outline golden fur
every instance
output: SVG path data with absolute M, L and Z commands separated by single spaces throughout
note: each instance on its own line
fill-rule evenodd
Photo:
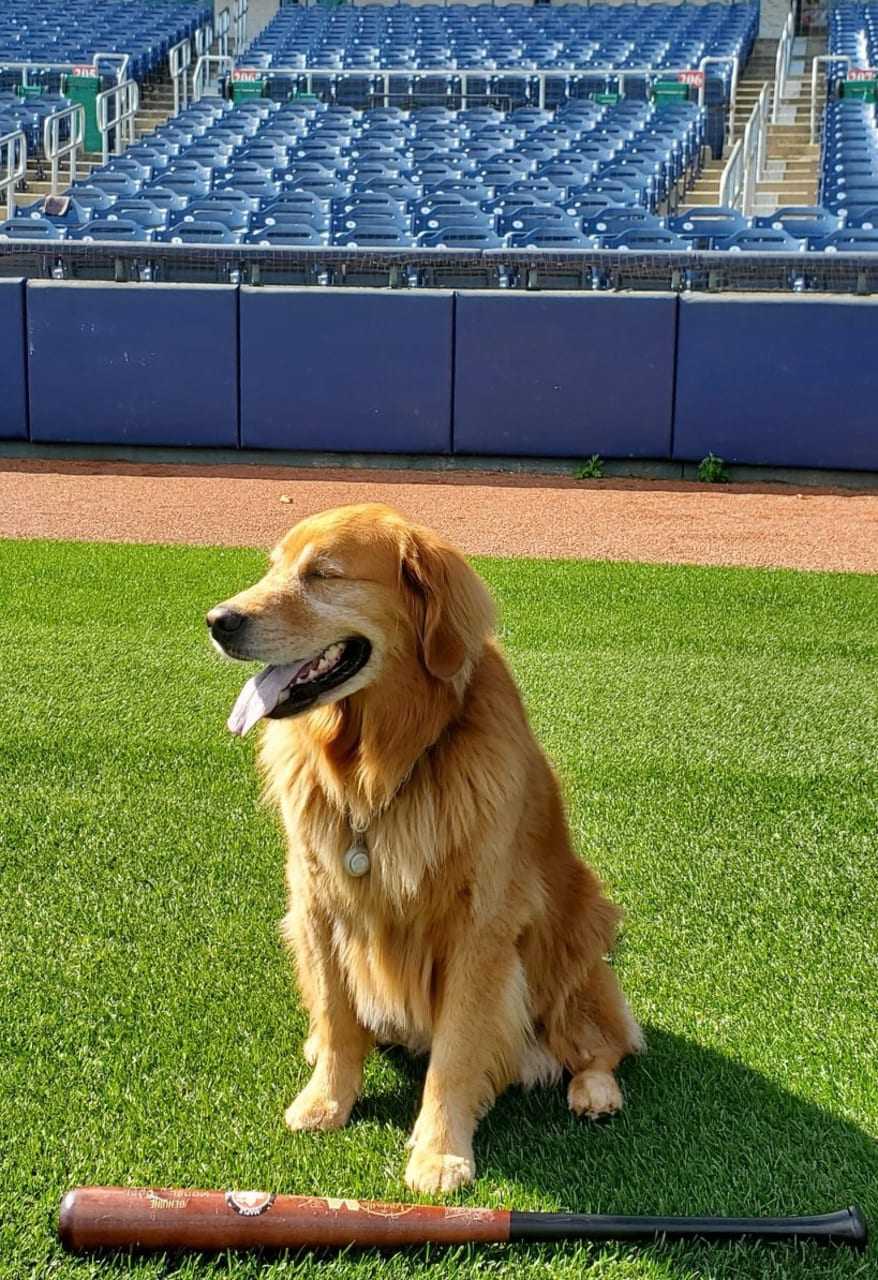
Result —
M 530 729 L 517 688 L 493 635 L 494 610 L 486 588 L 459 552 L 434 533 L 379 505 L 337 509 L 301 522 L 278 545 L 265 578 L 226 604 L 247 617 L 247 656 L 274 663 L 313 652 L 351 635 L 363 635 L 373 644 L 369 663 L 325 704 L 298 716 L 265 722 L 260 753 L 268 794 L 282 814 L 288 840 L 289 909 L 283 923 L 311 1024 L 305 1052 L 314 1074 L 285 1114 L 291 1129 L 327 1129 L 345 1124 L 360 1089 L 364 1060 L 376 1041 L 393 1041 L 430 1054 L 422 1107 L 413 1132 L 406 1178 L 413 1190 L 448 1191 L 474 1177 L 472 1141 L 478 1118 L 508 1084 L 553 1080 L 569 1072 L 569 1107 L 592 1117 L 619 1109 L 622 1097 L 612 1072 L 623 1056 L 640 1048 L 640 1034 L 605 957 L 614 942 L 620 912 L 603 895 L 597 877 L 572 850 L 557 781 Z M 367 876 L 354 879 L 342 863 L 355 829 L 364 830 L 372 865 Z

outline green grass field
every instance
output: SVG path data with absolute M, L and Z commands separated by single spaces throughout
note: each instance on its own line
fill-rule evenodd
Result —
M 184 1260 L 65 1259 L 53 1237 L 59 1194 L 76 1182 L 264 1188 L 290 1192 L 403 1199 L 404 1140 L 416 1110 L 423 1065 L 395 1052 L 370 1059 L 364 1096 L 348 1129 L 332 1135 L 290 1135 L 281 1113 L 307 1075 L 300 1053 L 304 1024 L 276 927 L 283 909 L 282 844 L 273 816 L 259 808 L 251 745 L 228 736 L 223 722 L 246 672 L 211 652 L 201 617 L 208 607 L 254 578 L 264 558 L 252 551 L 1 542 L 2 650 L 0 709 L 0 1277 L 237 1276 L 411 1277 L 778 1278 L 876 1276 L 878 1247 L 860 1255 L 807 1248 L 585 1248 L 435 1252 L 393 1257 Z M 479 1182 L 458 1200 L 478 1204 L 628 1212 L 784 1213 L 822 1211 L 860 1200 L 878 1232 L 878 634 L 878 579 L 858 576 L 497 560 L 479 563 L 502 607 L 503 637 L 539 734 L 565 782 L 576 841 L 628 912 L 616 966 L 649 1039 L 649 1053 L 622 1069 L 627 1108 L 614 1122 L 594 1127 L 568 1116 L 561 1090 L 507 1093 L 478 1131 Z

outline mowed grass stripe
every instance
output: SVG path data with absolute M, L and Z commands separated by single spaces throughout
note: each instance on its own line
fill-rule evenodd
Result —
M 305 1024 L 276 928 L 283 909 L 282 842 L 274 817 L 260 807 L 251 746 L 227 735 L 223 722 L 248 669 L 221 661 L 206 642 L 203 612 L 259 574 L 265 557 L 254 551 L 0 542 L 4 657 L 0 699 L 0 1278 L 27 1276 L 481 1276 L 636 1278 L 870 1276 L 877 1258 L 813 1249 L 579 1248 L 282 1259 L 65 1259 L 52 1238 L 59 1194 L 74 1182 L 263 1187 L 292 1192 L 403 1198 L 404 1142 L 417 1107 L 424 1066 L 395 1051 L 372 1057 L 354 1123 L 339 1134 L 290 1136 L 281 1111 L 307 1075 L 300 1053 Z M 587 1126 L 567 1114 L 562 1091 L 508 1092 L 479 1129 L 479 1180 L 460 1202 L 597 1211 L 771 1213 L 821 1211 L 857 1198 L 878 1221 L 876 1033 L 878 862 L 878 581 L 862 576 L 582 563 L 479 560 L 501 607 L 502 636 L 536 727 L 564 782 L 576 842 L 627 910 L 616 966 L 649 1038 L 649 1053 L 622 1069 L 628 1109 L 609 1125 Z

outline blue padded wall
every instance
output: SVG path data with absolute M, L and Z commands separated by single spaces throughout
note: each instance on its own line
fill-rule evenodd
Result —
M 238 443 L 237 290 L 231 286 L 70 283 L 34 281 L 27 286 L 31 436 L 33 440 L 119 444 L 235 447 Z
M 25 355 L 25 293 L 23 281 L 18 279 L 0 280 L 0 439 L 22 439 L 27 437 L 27 375 Z
M 451 380 L 454 295 L 450 292 L 410 293 L 364 289 L 262 288 L 241 288 L 240 348 L 241 372 L 241 443 L 244 448 L 415 453 L 442 453 L 451 448 Z
M 640 293 L 624 295 L 559 293 L 503 294 L 476 291 L 457 295 L 455 360 L 454 448 L 457 453 L 551 456 L 668 457 L 670 452 L 677 303 L 676 295 Z
M 743 295 L 716 298 L 693 296 L 680 299 L 674 458 L 698 460 L 711 451 L 730 462 L 797 467 L 878 469 L 878 298 Z

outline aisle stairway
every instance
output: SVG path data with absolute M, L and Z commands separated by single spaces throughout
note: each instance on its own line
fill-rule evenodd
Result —
M 825 41 L 821 39 L 797 39 L 778 124 L 769 124 L 765 171 L 756 188 L 753 212 L 764 213 L 782 206 L 815 204 L 817 199 L 819 147 L 810 143 L 810 67 L 813 56 L 825 51 Z M 759 39 L 738 86 L 735 139 L 739 138 L 765 84 L 773 86 L 778 40 Z M 718 204 L 720 181 L 732 147 L 728 146 L 723 161 L 709 161 L 698 181 L 682 202 L 684 208 Z
M 173 90 L 170 78 L 166 77 L 141 86 L 141 104 L 135 119 L 135 127 L 137 138 L 166 122 L 173 114 Z M 36 156 L 32 155 L 28 158 L 27 183 L 26 189 L 16 194 L 16 204 L 29 205 L 50 193 L 50 187 L 48 167 Z M 101 155 L 96 153 L 80 153 L 76 169 L 76 178 L 87 177 L 94 166 L 101 163 Z M 61 161 L 62 190 L 69 173 L 69 162 L 67 158 Z

